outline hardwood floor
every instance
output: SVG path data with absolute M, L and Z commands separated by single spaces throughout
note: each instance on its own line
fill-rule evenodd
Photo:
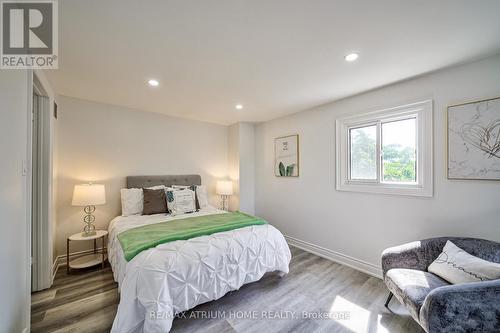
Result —
M 231 332 L 414 332 L 424 332 L 394 298 L 390 305 L 392 312 L 383 307 L 387 292 L 381 280 L 342 265 L 330 261 L 291 246 L 292 256 L 289 274 L 282 279 L 275 273 L 264 276 L 260 281 L 244 286 L 239 290 L 229 293 L 219 300 L 203 304 L 175 319 L 171 332 L 181 333 L 192 332 L 212 332 L 216 333 Z M 32 332 L 109 332 L 114 318 L 119 300 L 117 285 L 113 280 L 112 272 L 108 265 L 104 270 L 93 270 L 67 275 L 64 267 L 58 271 L 52 288 L 32 294 Z

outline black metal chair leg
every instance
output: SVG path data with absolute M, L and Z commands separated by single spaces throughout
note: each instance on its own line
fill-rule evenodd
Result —
M 385 303 L 385 307 L 389 309 L 388 304 L 389 306 L 389 303 L 391 300 L 393 296 L 393 294 L 394 293 L 390 292 Z

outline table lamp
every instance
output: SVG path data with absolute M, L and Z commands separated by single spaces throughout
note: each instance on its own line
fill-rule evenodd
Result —
M 222 208 L 223 210 L 228 211 L 228 199 L 230 195 L 233 195 L 233 186 L 232 181 L 217 181 L 216 188 L 216 194 L 217 194 L 221 196 Z
M 94 184 L 91 183 L 87 184 L 75 185 L 73 193 L 72 206 L 84 206 L 85 215 L 83 220 L 86 224 L 81 235 L 85 237 L 91 236 L 96 234 L 95 227 L 93 223 L 95 220 L 95 216 L 91 214 L 95 211 L 95 205 L 101 205 L 105 204 L 105 189 L 104 185 L 98 184 Z

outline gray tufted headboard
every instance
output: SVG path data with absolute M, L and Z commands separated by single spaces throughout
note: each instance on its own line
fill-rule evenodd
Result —
M 160 185 L 170 186 L 175 185 L 201 185 L 201 179 L 200 175 L 159 175 L 157 176 L 127 176 L 126 178 L 127 188 L 142 188 Z

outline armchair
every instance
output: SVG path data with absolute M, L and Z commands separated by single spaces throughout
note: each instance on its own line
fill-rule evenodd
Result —
M 384 281 L 390 292 L 386 304 L 387 308 L 393 295 L 403 304 L 407 307 L 413 318 L 428 332 L 500 332 L 500 280 L 453 285 L 426 270 L 429 266 L 439 255 L 448 239 L 470 254 L 492 262 L 500 263 L 500 243 L 481 239 L 452 237 L 439 237 L 414 242 L 386 249 L 382 254 L 382 267 Z

